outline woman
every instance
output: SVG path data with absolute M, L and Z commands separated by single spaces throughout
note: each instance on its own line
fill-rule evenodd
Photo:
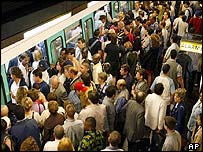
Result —
M 186 109 L 184 104 L 184 100 L 186 92 L 187 91 L 183 88 L 179 88 L 175 90 L 175 94 L 174 97 L 175 104 L 171 112 L 171 116 L 175 118 L 177 122 L 176 128 L 175 128 L 182 136 L 184 133 L 185 127 L 184 127 L 186 115 Z
M 33 103 L 31 98 L 29 97 L 24 97 L 22 100 L 22 105 L 25 110 L 25 117 L 29 119 L 35 119 L 37 122 L 39 127 L 43 126 L 42 125 L 42 121 L 41 117 L 38 112 L 33 111 L 32 108 Z
M 197 120 L 196 126 L 195 126 L 193 130 L 191 139 L 191 143 L 198 143 L 199 145 L 199 147 L 195 150 L 200 151 L 202 151 L 202 113 L 198 115 Z

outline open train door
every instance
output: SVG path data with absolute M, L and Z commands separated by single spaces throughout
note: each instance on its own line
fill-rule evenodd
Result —
M 83 34 L 82 33 L 84 40 L 85 38 L 86 45 L 87 43 L 89 40 L 89 39 L 93 37 L 93 33 L 95 29 L 95 26 L 94 17 L 93 13 L 90 14 L 81 19 L 82 32 Z
M 111 13 L 112 18 L 117 18 L 118 14 L 120 10 L 120 2 L 118 1 L 112 1 L 111 4 L 111 11 L 112 15 Z
M 6 72 L 5 65 L 3 65 L 5 64 L 1 65 L 1 105 L 3 105 L 10 101 L 11 100 L 10 93 L 8 85 L 7 77 Z
M 59 32 L 47 39 L 46 41 L 48 56 L 48 60 L 50 64 L 56 64 L 57 61 L 60 54 L 60 52 L 61 48 L 66 47 L 66 44 L 64 32 L 63 30 Z

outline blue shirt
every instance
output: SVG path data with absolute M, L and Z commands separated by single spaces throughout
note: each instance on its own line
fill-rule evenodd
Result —
M 73 90 L 69 93 L 68 98 L 75 106 L 75 107 L 78 114 L 81 110 L 81 103 L 80 99 L 77 94 L 75 90 Z

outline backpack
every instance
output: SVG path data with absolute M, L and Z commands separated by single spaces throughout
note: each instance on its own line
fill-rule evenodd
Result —
M 188 22 L 189 22 L 191 18 L 192 18 L 194 14 L 193 15 L 194 10 L 190 7 L 189 7 L 184 11 L 188 10 L 189 14 L 187 21 Z
M 41 114 L 45 109 L 45 107 L 41 100 L 36 99 L 38 100 L 34 101 L 37 103 L 39 109 L 39 113 L 41 116 Z

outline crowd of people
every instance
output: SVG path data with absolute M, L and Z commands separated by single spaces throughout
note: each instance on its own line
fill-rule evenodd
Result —
M 86 45 L 84 38 L 78 38 L 76 47 L 62 48 L 57 63 L 49 65 L 47 61 L 43 59 L 43 52 L 37 47 L 18 56 L 9 63 L 8 70 L 8 77 L 11 101 L 5 105 L 1 105 L 1 144 L 3 150 L 16 151 L 128 151 L 151 151 L 156 150 L 173 151 L 189 150 L 188 143 L 199 143 L 198 151 L 202 151 L 202 101 L 201 72 L 202 54 L 187 52 L 180 49 L 180 40 L 188 34 L 202 34 L 202 9 L 199 1 L 186 1 L 182 4 L 177 1 L 149 1 L 143 2 L 135 1 L 135 9 L 127 12 L 119 12 L 117 17 L 112 19 L 106 11 L 100 10 L 95 14 L 95 21 L 96 29 Z M 198 92 L 199 97 L 193 106 L 192 111 L 188 111 L 185 104 L 186 98 L 191 96 L 194 87 L 199 87 Z

